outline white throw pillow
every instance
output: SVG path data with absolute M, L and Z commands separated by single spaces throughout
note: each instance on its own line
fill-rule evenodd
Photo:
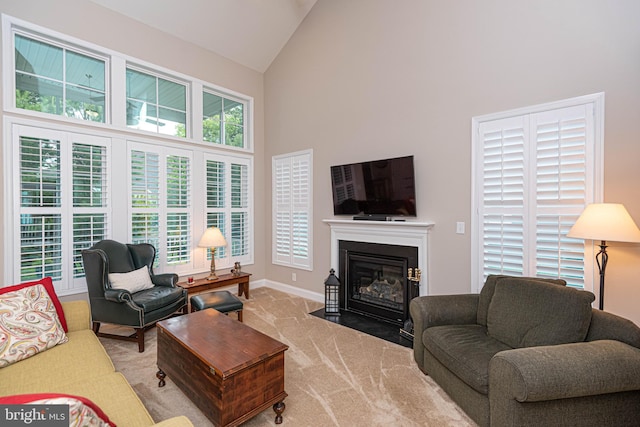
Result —
M 142 268 L 126 273 L 111 273 L 107 275 L 113 289 L 123 289 L 133 293 L 143 290 L 155 287 L 151 280 L 147 266 L 143 266 Z

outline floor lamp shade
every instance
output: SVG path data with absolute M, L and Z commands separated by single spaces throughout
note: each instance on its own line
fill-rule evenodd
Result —
M 211 248 L 211 256 L 210 275 L 206 278 L 209 280 L 216 280 L 217 278 L 215 271 L 215 251 L 216 247 L 223 247 L 227 245 L 226 239 L 225 239 L 220 230 L 216 227 L 210 227 L 205 230 L 198 244 L 199 247 Z
M 576 222 L 567 234 L 568 237 L 577 238 L 588 240 L 600 241 L 600 250 L 596 257 L 600 275 L 600 284 L 599 307 L 602 311 L 604 303 L 604 281 L 606 265 L 608 260 L 608 255 L 606 251 L 607 246 L 606 241 L 631 242 L 640 242 L 640 231 L 623 204 L 605 203 L 589 204 L 582 213 Z

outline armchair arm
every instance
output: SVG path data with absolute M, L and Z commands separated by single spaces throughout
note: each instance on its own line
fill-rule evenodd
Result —
M 132 299 L 131 294 L 129 291 L 122 289 L 115 289 L 109 288 L 104 290 L 104 296 L 106 300 L 118 303 L 131 302 Z
M 410 303 L 410 314 L 413 321 L 414 329 L 414 339 L 413 343 L 414 357 L 419 367 L 423 366 L 424 348 L 422 340 L 422 335 L 425 329 L 435 326 L 443 325 L 466 324 L 475 324 L 477 321 L 477 314 L 479 294 L 460 294 L 458 295 L 445 295 L 416 297 Z
M 422 330 L 433 326 L 463 324 L 477 324 L 477 310 L 479 298 L 479 294 L 461 294 L 459 295 L 447 295 L 425 296 L 414 298 L 410 304 L 410 311 L 414 324 L 414 330 L 419 321 Z
M 527 402 L 537 402 L 556 399 L 580 397 L 636 390 L 640 390 L 640 350 L 621 342 L 612 340 L 597 341 L 524 348 L 504 351 L 495 355 L 489 363 L 489 383 L 492 417 L 494 405 L 498 407 L 508 406 L 508 401 Z M 502 403 L 493 401 L 503 399 Z
M 151 276 L 151 279 L 155 286 L 160 286 L 175 287 L 178 282 L 179 278 L 178 274 L 170 273 L 165 273 L 163 274 L 156 274 Z

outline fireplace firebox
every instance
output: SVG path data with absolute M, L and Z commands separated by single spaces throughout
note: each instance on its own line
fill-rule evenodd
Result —
M 339 275 L 341 284 L 340 295 L 340 308 L 401 326 L 409 319 L 409 301 L 418 295 L 419 289 L 417 283 L 409 281 L 407 276 L 409 268 L 418 268 L 418 248 L 408 246 L 339 240 Z

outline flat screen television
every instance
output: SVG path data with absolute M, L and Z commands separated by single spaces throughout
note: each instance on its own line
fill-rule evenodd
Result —
M 413 156 L 402 157 L 332 166 L 331 173 L 334 215 L 354 215 L 354 219 L 365 219 L 388 220 L 392 217 L 416 217 L 415 181 Z

